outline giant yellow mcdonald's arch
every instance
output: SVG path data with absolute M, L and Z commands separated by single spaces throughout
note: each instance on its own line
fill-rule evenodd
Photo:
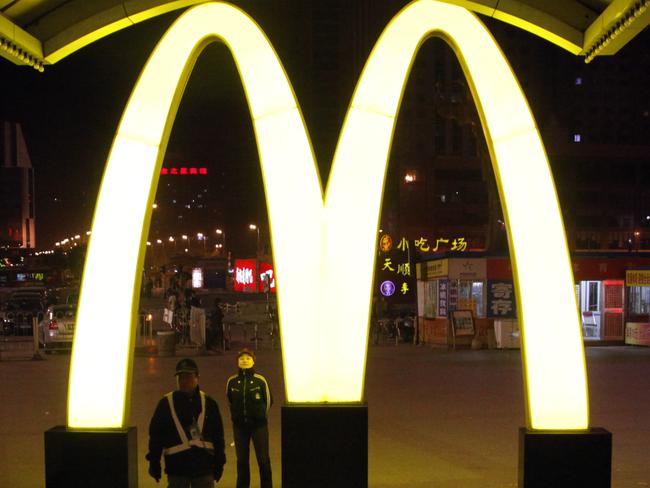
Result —
M 535 123 L 517 81 L 494 40 L 476 17 L 463 9 L 430 0 L 419 0 L 406 7 L 392 20 L 376 44 L 359 81 L 341 133 L 324 202 L 313 154 L 298 105 L 277 56 L 258 26 L 239 9 L 223 3 L 203 4 L 182 15 L 163 37 L 143 71 L 126 108 L 108 160 L 98 199 L 84 274 L 71 367 L 68 406 L 69 428 L 115 428 L 124 427 L 132 358 L 133 320 L 152 202 L 167 139 L 186 80 L 199 53 L 209 43 L 219 39 L 228 45 L 237 64 L 253 120 L 267 199 L 277 280 L 287 398 L 291 402 L 355 402 L 362 401 L 374 252 L 386 168 L 397 112 L 410 67 L 421 43 L 432 35 L 443 37 L 456 51 L 470 84 L 482 120 L 506 216 L 522 329 L 528 427 L 538 429 L 587 429 L 588 408 L 584 353 L 562 220 L 550 170 Z M 352 270 L 348 280 L 338 281 L 340 269 Z

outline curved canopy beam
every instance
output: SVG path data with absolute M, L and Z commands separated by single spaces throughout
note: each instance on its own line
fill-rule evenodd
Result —
M 12 2 L 2 10 L 0 17 L 0 55 L 19 65 L 28 64 L 42 70 L 43 65 L 53 64 L 83 47 L 108 35 L 147 19 L 179 9 L 206 2 L 206 0 L 105 0 L 101 2 L 90 2 L 86 0 L 32 0 L 28 2 Z M 587 62 L 599 55 L 613 55 L 650 24 L 650 0 L 549 0 L 542 2 L 535 0 L 440 0 L 509 23 L 543 38 L 577 55 L 584 55 Z

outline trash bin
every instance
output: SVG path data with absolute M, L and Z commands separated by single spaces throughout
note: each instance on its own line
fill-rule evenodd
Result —
M 158 348 L 158 356 L 168 357 L 169 356 L 175 356 L 176 334 L 174 331 L 158 331 L 156 335 L 157 344 Z

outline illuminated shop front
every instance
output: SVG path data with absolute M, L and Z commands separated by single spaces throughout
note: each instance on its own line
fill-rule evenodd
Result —
M 628 276 L 629 272 L 650 265 L 650 258 L 629 253 L 603 254 L 577 254 L 573 256 L 572 262 L 577 300 L 582 322 L 583 338 L 587 341 L 610 341 L 619 342 L 624 341 L 627 323 L 632 322 L 637 323 L 648 322 L 648 314 L 643 312 L 642 300 L 635 301 L 633 297 L 642 296 L 641 288 L 636 281 L 629 281 Z
M 650 346 L 650 268 L 647 267 L 643 268 L 638 268 L 626 270 L 625 283 L 626 283 L 628 312 L 625 331 L 625 344 Z
M 419 340 L 424 343 L 445 345 L 451 343 L 454 333 L 450 319 L 455 311 L 470 311 L 474 319 L 474 331 L 480 333 L 488 328 L 486 291 L 487 287 L 487 262 L 485 258 L 460 257 L 429 260 L 417 264 L 418 291 L 422 293 L 422 297 L 418 297 L 418 312 L 420 327 L 420 335 Z
M 511 332 L 518 334 L 515 294 L 510 259 L 506 257 L 473 257 L 472 252 L 460 256 L 438 257 L 417 263 L 418 316 L 420 323 L 420 341 L 431 344 L 450 345 L 454 336 L 453 311 L 471 311 L 474 319 L 474 334 L 487 341 L 488 331 L 498 331 L 501 325 L 512 328 Z M 637 345 L 650 345 L 650 257 L 626 254 L 616 254 L 592 255 L 572 255 L 572 261 L 576 298 L 581 319 L 583 339 L 588 343 L 625 343 Z M 548 320 L 553 320 L 554 312 L 553 304 L 548 302 Z M 508 347 L 518 347 L 517 341 Z

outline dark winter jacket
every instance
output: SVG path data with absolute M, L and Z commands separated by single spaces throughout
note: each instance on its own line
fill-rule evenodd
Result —
M 255 373 L 253 368 L 248 369 L 239 369 L 239 373 L 230 377 L 227 382 L 227 395 L 230 406 L 231 416 L 233 423 L 237 425 L 253 424 L 256 425 L 265 425 L 267 422 L 267 414 L 273 402 L 268 383 L 262 375 Z
M 165 454 L 165 472 L 172 475 L 187 476 L 200 476 L 213 473 L 216 467 L 224 465 L 226 461 L 224 447 L 224 434 L 221 416 L 216 401 L 209 396 L 205 394 L 205 416 L 200 440 L 211 442 L 214 446 L 214 450 L 193 446 L 189 449 L 171 454 Z M 164 449 L 169 449 L 182 443 L 173 419 L 167 397 L 163 397 L 158 404 L 150 424 L 149 433 L 149 452 L 146 458 L 151 462 L 155 463 L 159 461 Z M 180 423 L 188 439 L 191 439 L 190 428 L 194 421 L 199 419 L 202 409 L 198 386 L 189 396 L 181 391 L 174 391 L 172 396 L 175 410 Z

